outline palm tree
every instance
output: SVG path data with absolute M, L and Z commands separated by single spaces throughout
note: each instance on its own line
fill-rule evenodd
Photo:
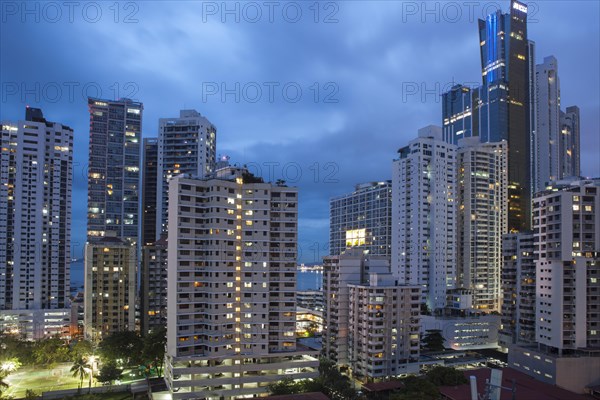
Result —
M 80 380 L 79 389 L 81 389 L 84 378 L 91 372 L 90 366 L 87 362 L 83 357 L 79 357 L 74 361 L 73 365 L 70 370 L 73 374 L 71 375 L 75 378 L 79 378 Z

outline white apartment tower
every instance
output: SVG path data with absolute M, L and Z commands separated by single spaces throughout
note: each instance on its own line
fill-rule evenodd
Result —
M 167 347 L 165 376 L 172 399 L 229 399 L 268 394 L 267 386 L 285 376 L 299 379 L 316 377 L 318 363 L 317 352 L 303 349 L 295 340 L 298 193 L 296 188 L 269 184 L 241 168 L 225 167 L 209 177 L 197 178 L 186 175 L 174 176 L 169 183 L 169 216 L 167 306 Z
M 73 142 L 73 130 L 68 126 L 46 120 L 40 109 L 27 107 L 25 120 L 15 122 L 5 121 L 1 123 L 0 170 L 0 272 L 0 311 L 21 310 L 64 309 L 69 308 L 70 272 L 70 245 Z
M 485 312 L 500 312 L 502 296 L 501 288 L 502 248 L 502 235 L 508 232 L 508 206 L 507 141 L 487 143 L 480 143 L 478 136 L 460 140 L 457 156 L 458 162 L 458 197 L 458 241 L 457 274 L 460 288 L 469 290 L 472 294 L 471 308 Z
M 401 283 L 420 286 L 422 290 L 422 301 L 431 311 L 446 307 L 446 291 L 456 286 L 456 146 L 442 141 L 442 128 L 433 125 L 419 130 L 418 138 L 399 150 L 399 158 L 393 162 L 392 181 L 392 253 L 391 271 Z
M 216 159 L 216 128 L 210 121 L 195 110 L 181 110 L 179 118 L 159 118 L 157 183 L 156 202 L 158 209 L 156 213 L 156 240 L 160 239 L 161 233 L 167 232 L 168 212 L 168 182 L 172 177 L 182 174 L 191 174 L 197 177 L 204 177 L 214 171 Z
M 600 246 L 600 179 L 589 181 L 575 181 L 570 185 L 557 184 L 552 190 L 540 193 L 534 200 L 535 251 L 537 256 L 536 267 L 537 278 L 536 287 L 536 331 L 537 343 L 556 350 L 560 354 L 567 354 L 577 349 L 600 350 L 600 257 L 598 253 Z

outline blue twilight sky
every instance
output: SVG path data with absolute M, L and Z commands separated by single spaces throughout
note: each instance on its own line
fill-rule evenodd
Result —
M 85 237 L 87 192 L 85 170 L 88 154 L 88 116 L 86 95 L 108 98 L 129 97 L 144 102 L 143 137 L 156 137 L 159 118 L 177 116 L 181 108 L 196 108 L 218 127 L 217 151 L 271 180 L 282 178 L 300 187 L 300 262 L 314 262 L 327 253 L 329 198 L 353 190 L 355 183 L 389 179 L 395 151 L 416 136 L 417 129 L 430 124 L 441 124 L 440 94 L 454 82 L 480 83 L 478 19 L 500 7 L 506 10 L 510 2 L 426 1 L 254 2 L 170 1 L 24 2 L 0 1 L 0 120 L 22 119 L 26 105 L 41 107 L 49 120 L 61 122 L 75 128 L 75 157 L 73 201 L 73 255 L 80 258 Z M 582 171 L 585 176 L 600 176 L 600 3 L 596 1 L 545 1 L 529 2 L 529 37 L 537 44 L 537 63 L 549 54 L 558 57 L 562 106 L 580 105 L 582 118 Z

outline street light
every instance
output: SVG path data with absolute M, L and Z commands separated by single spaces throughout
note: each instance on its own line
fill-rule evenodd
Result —
M 0 370 L 4 372 L 14 372 L 17 368 L 17 364 L 13 361 L 5 361 L 0 364 Z

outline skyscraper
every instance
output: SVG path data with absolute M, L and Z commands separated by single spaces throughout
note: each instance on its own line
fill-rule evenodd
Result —
M 204 177 L 214 171 L 216 160 L 216 127 L 195 110 L 181 110 L 179 118 L 160 118 L 159 123 L 157 184 L 156 191 L 157 195 L 156 236 L 157 241 L 161 234 L 167 231 L 168 211 L 168 181 L 174 176 L 187 173 L 197 177 Z
M 487 16 L 486 20 L 479 20 L 479 34 L 483 84 L 473 102 L 475 107 L 473 120 L 474 136 L 480 136 L 482 142 L 498 142 L 505 139 L 508 143 L 508 171 L 509 191 L 508 226 L 511 231 L 525 231 L 531 228 L 531 159 L 530 148 L 531 144 L 530 99 L 531 80 L 530 73 L 532 69 L 531 48 L 527 33 L 527 6 L 516 0 L 511 0 L 510 13 L 502 14 L 500 10 Z
M 240 168 L 226 167 L 210 177 L 200 178 L 180 175 L 170 179 L 169 187 L 168 287 L 167 346 L 165 377 L 173 399 L 198 397 L 230 399 L 268 393 L 267 385 L 284 375 L 296 379 L 317 377 L 318 352 L 301 349 L 296 343 L 296 271 L 298 194 L 296 188 L 272 185 Z
M 135 329 L 135 301 L 139 220 L 140 153 L 143 104 L 129 99 L 114 101 L 89 98 L 90 128 L 88 181 L 88 239 L 85 250 L 84 332 L 87 337 L 96 340 L 115 331 Z
M 485 312 L 500 311 L 502 298 L 500 277 L 502 265 L 502 235 L 508 232 L 507 225 L 507 188 L 507 143 L 504 141 L 496 143 L 480 143 L 477 137 L 461 139 L 457 153 L 458 167 L 458 192 L 457 244 L 458 250 L 457 265 L 458 287 L 472 291 L 472 308 Z
M 330 204 L 330 255 L 340 255 L 346 248 L 360 246 L 363 250 L 368 250 L 369 254 L 390 257 L 391 253 L 391 181 L 375 182 L 356 185 L 355 191 L 351 193 L 331 199 Z
M 399 158 L 393 162 L 392 181 L 392 272 L 402 283 L 421 286 L 422 301 L 431 311 L 446 307 L 446 291 L 455 286 L 456 270 L 456 146 L 442 141 L 442 127 L 431 126 L 419 130 L 419 137 L 399 150 Z
M 138 233 L 138 204 L 140 169 L 140 153 L 143 104 L 127 99 L 115 101 L 88 98 L 90 119 L 89 165 L 88 172 L 88 239 L 105 236 L 106 231 L 115 231 L 117 237 L 132 243 L 137 243 Z
M 534 193 L 543 190 L 550 183 L 563 178 L 560 168 L 562 155 L 560 151 L 561 144 L 560 95 L 560 83 L 558 73 L 558 63 L 555 57 L 551 56 L 545 58 L 543 63 L 536 66 L 536 112 L 537 118 L 535 134 L 533 138 L 533 160 L 532 181 Z
M 71 233 L 73 153 L 73 129 L 61 123 L 46 121 L 40 109 L 27 107 L 25 119 L 15 122 L 6 121 L 1 123 L 0 170 L 0 273 L 0 315 L 5 310 L 22 310 L 63 309 L 69 307 L 70 276 L 70 245 Z M 38 333 L 38 337 L 58 333 L 49 323 Z M 27 324 L 36 324 L 41 321 L 27 321 Z

